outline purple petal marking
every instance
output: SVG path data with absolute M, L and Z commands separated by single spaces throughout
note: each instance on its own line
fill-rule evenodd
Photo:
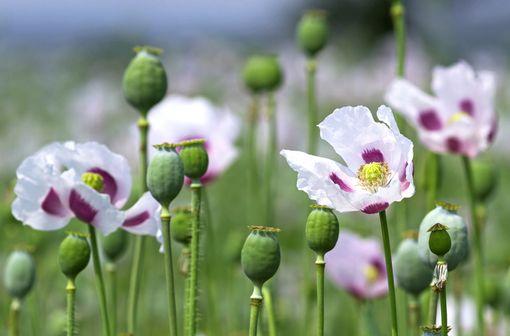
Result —
M 462 148 L 462 144 L 460 140 L 458 138 L 454 137 L 449 137 L 448 139 L 447 137 L 446 143 L 448 150 L 453 153 L 460 153 Z
M 41 208 L 47 213 L 54 216 L 63 217 L 66 215 L 66 211 L 64 206 L 57 193 L 54 188 L 50 188 L 50 189 L 41 204 Z
M 360 210 L 364 213 L 367 214 L 373 214 L 378 213 L 388 208 L 389 204 L 388 202 L 382 202 L 378 203 L 374 203 L 367 206 Z
M 127 227 L 132 227 L 137 226 L 141 224 L 151 217 L 148 211 L 144 211 L 140 213 L 125 220 L 122 226 Z
M 83 198 L 77 191 L 73 189 L 70 194 L 69 200 L 69 204 L 70 208 L 77 218 L 86 223 L 91 224 L 97 214 L 97 210 L 95 209 L 88 203 Z
M 438 115 L 434 109 L 426 109 L 428 110 L 421 111 L 419 115 L 419 122 L 422 127 L 429 131 L 436 131 L 441 129 L 442 128 L 442 124 L 440 119 Z
M 464 99 L 459 102 L 459 107 L 461 111 L 466 113 L 472 117 L 474 116 L 474 104 L 472 100 L 467 98 Z
M 346 184 L 343 180 L 338 177 L 338 175 L 333 172 L 331 173 L 330 173 L 329 177 L 332 182 L 340 187 L 340 189 L 346 192 L 351 192 L 354 190 Z
M 378 272 L 378 279 L 385 279 L 386 277 L 386 268 L 384 260 L 381 260 L 377 258 L 375 258 L 370 261 L 370 265 L 376 268 Z
M 103 179 L 103 184 L 104 184 L 102 192 L 110 196 L 110 199 L 112 203 L 116 201 L 115 197 L 116 197 L 118 189 L 118 187 L 117 183 L 115 179 L 111 174 L 104 170 L 98 167 L 96 167 L 88 170 L 88 172 L 99 174 Z
M 491 145 L 494 141 L 495 137 L 497 133 L 498 128 L 498 124 L 496 120 L 492 125 L 490 130 L 487 136 L 487 140 Z
M 406 161 L 402 171 L 400 172 L 399 177 L 400 184 L 401 188 L 401 191 L 405 191 L 410 185 L 410 183 L 406 178 L 406 171 L 408 166 L 408 162 Z
M 363 159 L 366 163 L 379 162 L 384 162 L 384 157 L 382 153 L 379 149 L 372 148 L 370 149 L 365 149 L 362 154 L 361 153 Z

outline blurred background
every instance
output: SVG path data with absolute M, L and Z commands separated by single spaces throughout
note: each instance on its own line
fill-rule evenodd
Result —
M 374 108 L 383 103 L 383 95 L 395 72 L 394 43 L 388 1 L 362 0 L 319 1 L 221 0 L 125 1 L 1 0 L 0 5 L 0 183 L 1 187 L 0 248 L 0 267 L 10 251 L 18 247 L 30 248 L 36 259 L 38 276 L 34 291 L 28 297 L 23 316 L 23 335 L 62 335 L 65 325 L 65 277 L 60 274 L 56 263 L 57 248 L 65 232 L 37 232 L 16 222 L 9 214 L 15 170 L 22 160 L 49 142 L 69 140 L 101 142 L 130 159 L 135 177 L 138 157 L 135 150 L 137 113 L 124 101 L 121 85 L 122 73 L 133 55 L 134 45 L 153 45 L 164 49 L 163 60 L 169 79 L 169 93 L 206 97 L 245 118 L 249 97 L 239 76 L 246 57 L 253 53 L 268 52 L 277 54 L 285 72 L 285 83 L 277 95 L 277 111 L 280 124 L 280 148 L 304 150 L 306 122 L 305 58 L 296 45 L 294 35 L 296 23 L 307 8 L 327 9 L 332 31 L 330 42 L 318 60 L 318 95 L 321 119 L 338 106 L 362 104 Z M 510 187 L 510 122 L 507 111 L 510 101 L 509 81 L 510 5 L 506 0 L 405 0 L 408 32 L 407 77 L 423 88 L 429 90 L 431 69 L 435 64 L 448 65 L 461 59 L 468 60 L 475 68 L 496 71 L 498 82 L 497 106 L 500 117 L 500 128 L 496 143 L 484 157 L 499 168 L 500 186 L 489 207 L 489 219 L 485 241 L 488 271 L 501 282 L 510 262 L 510 227 L 506 224 L 510 214 L 506 194 Z M 235 164 L 211 186 L 208 194 L 212 205 L 212 225 L 222 247 L 211 261 L 206 250 L 203 260 L 212 265 L 202 277 L 202 284 L 212 284 L 222 300 L 202 306 L 201 330 L 208 330 L 208 317 L 213 316 L 221 327 L 217 335 L 245 335 L 247 329 L 250 287 L 239 266 L 239 250 L 248 232 L 245 213 L 249 204 L 237 201 L 244 198 L 245 162 L 242 153 Z M 304 257 L 304 225 L 308 211 L 306 196 L 295 188 L 295 175 L 281 159 L 279 163 L 276 225 L 282 228 L 280 236 L 283 256 L 281 268 L 273 280 L 280 335 L 310 335 L 302 328 L 304 295 L 301 284 L 305 276 L 313 276 L 313 258 Z M 150 242 L 147 253 L 139 320 L 143 335 L 163 335 L 167 329 L 162 260 L 156 241 Z M 354 317 L 358 314 L 358 302 L 332 283 L 327 282 L 326 335 L 348 335 L 357 328 Z M 78 281 L 77 312 L 82 336 L 99 334 L 99 316 L 91 268 Z M 462 205 L 461 212 L 467 214 L 467 198 L 459 157 L 444 157 L 444 184 L 439 194 L 442 199 Z M 339 215 L 341 226 L 367 236 L 380 237 L 377 218 L 356 214 Z M 410 203 L 408 229 L 416 229 L 425 213 L 424 198 L 419 190 Z M 382 335 L 389 330 L 384 298 L 374 302 L 375 317 Z M 130 255 L 126 255 L 121 262 L 119 292 L 127 289 Z M 2 288 L 0 292 L 0 325 L 4 326 L 10 300 Z M 120 295 L 120 326 L 124 323 L 124 295 Z M 327 144 L 322 144 L 321 153 L 332 158 L 334 154 Z M 417 143 L 416 165 L 420 166 L 422 147 Z M 468 302 L 472 296 L 469 281 L 464 292 Z M 393 247 L 401 239 L 393 226 Z M 180 203 L 187 203 L 187 191 L 180 196 Z M 457 272 L 469 273 L 470 262 Z M 240 136 L 238 142 L 240 149 L 244 138 Z

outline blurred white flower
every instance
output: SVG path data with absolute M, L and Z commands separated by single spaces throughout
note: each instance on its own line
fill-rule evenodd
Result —
M 381 122 L 374 121 L 370 110 L 363 106 L 352 107 L 348 106 L 336 110 L 319 124 L 321 138 L 327 141 L 344 160 L 347 166 L 331 160 L 297 151 L 282 150 L 281 154 L 286 158 L 289 164 L 298 174 L 297 186 L 299 190 L 305 191 L 311 199 L 315 200 L 318 204 L 330 207 L 340 212 L 359 211 L 369 214 L 377 213 L 386 209 L 392 203 L 414 195 L 413 172 L 413 143 L 400 133 L 391 111 L 387 106 L 380 106 L 376 114 Z

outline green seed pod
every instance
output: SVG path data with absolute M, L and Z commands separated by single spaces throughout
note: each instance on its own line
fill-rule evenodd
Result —
M 323 255 L 334 247 L 338 239 L 339 231 L 339 223 L 337 217 L 330 208 L 319 206 L 312 206 L 313 209 L 308 216 L 306 224 L 306 238 L 308 245 L 313 251 L 319 255 Z
M 419 255 L 418 244 L 414 239 L 406 238 L 400 244 L 394 258 L 394 269 L 398 286 L 411 295 L 417 296 L 430 286 L 432 279 L 433 271 L 422 260 Z
M 147 175 L 147 186 L 152 195 L 163 207 L 168 208 L 171 203 L 179 193 L 182 188 L 184 181 L 184 171 L 183 164 L 173 145 L 168 144 L 156 145 L 158 150 L 149 164 Z
M 184 169 L 184 173 L 188 178 L 193 179 L 197 179 L 202 177 L 206 173 L 208 166 L 209 161 L 207 152 L 204 145 L 205 140 L 201 139 L 193 139 L 195 140 L 190 140 L 179 143 L 182 147 L 179 153 L 179 155 L 182 161 Z
M 120 259 L 127 249 L 128 241 L 128 233 L 124 230 L 118 229 L 107 236 L 103 237 L 103 242 L 102 247 L 106 258 L 111 262 L 115 262 Z
M 283 76 L 281 68 L 276 56 L 268 55 L 255 55 L 248 59 L 243 70 L 243 77 L 246 87 L 254 93 L 257 93 L 276 90 L 282 83 Z
M 275 274 L 279 267 L 280 261 L 280 248 L 276 233 L 280 230 L 270 227 L 253 226 L 251 231 L 245 242 L 241 252 L 241 263 L 245 274 L 253 283 L 255 287 L 260 287 Z
M 431 252 L 438 256 L 443 256 L 448 253 L 451 248 L 452 243 L 450 236 L 447 231 L 447 227 L 439 223 L 434 224 L 428 231 L 430 232 L 429 241 L 429 248 Z
M 155 105 L 162 100 L 166 93 L 167 89 L 167 78 L 165 70 L 158 56 L 162 50 L 148 47 L 134 48 L 137 54 L 129 64 L 124 74 L 123 83 L 123 89 L 126 100 L 135 108 L 144 115 Z
M 184 245 L 188 245 L 191 240 L 191 225 L 194 217 L 192 215 L 190 207 L 183 207 L 174 209 L 174 214 L 171 219 L 171 223 L 170 228 L 171 235 L 174 240 Z
M 478 160 L 472 162 L 473 175 L 474 189 L 476 198 L 481 202 L 487 201 L 494 192 L 498 181 L 498 175 L 494 164 Z
M 26 296 L 33 286 L 35 279 L 35 263 L 31 255 L 23 251 L 14 251 L 9 256 L 6 262 L 4 272 L 4 283 L 7 291 L 11 297 L 21 300 Z
M 78 274 L 85 269 L 89 262 L 91 253 L 89 244 L 86 238 L 83 235 L 71 233 L 61 243 L 59 248 L 58 259 L 61 270 L 65 276 L 71 279 L 75 279 Z
M 314 56 L 323 49 L 327 42 L 328 36 L 328 26 L 325 12 L 320 10 L 313 10 L 304 14 L 299 23 L 298 23 L 296 35 L 298 44 L 308 56 Z
M 467 231 L 467 227 L 462 217 L 457 214 L 458 207 L 444 202 L 438 204 L 436 208 L 431 211 L 425 216 L 420 225 L 418 241 L 420 256 L 433 270 L 437 262 L 437 256 L 431 252 L 429 246 L 430 228 L 438 222 L 448 227 L 448 232 L 451 239 L 451 250 L 444 256 L 450 271 L 455 269 L 459 264 L 467 259 L 469 250 L 469 245 Z

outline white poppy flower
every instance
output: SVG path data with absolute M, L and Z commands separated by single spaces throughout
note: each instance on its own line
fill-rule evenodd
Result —
M 167 97 L 150 111 L 148 118 L 150 124 L 149 137 L 149 142 L 152 156 L 155 152 L 153 145 L 166 142 L 173 143 L 196 138 L 205 138 L 205 146 L 209 156 L 209 166 L 207 172 L 202 178 L 202 182 L 206 183 L 213 180 L 230 166 L 237 156 L 238 152 L 234 144 L 240 130 L 240 120 L 226 109 L 218 108 L 205 98 L 190 98 L 182 96 L 172 95 Z
M 342 158 L 346 165 L 324 158 L 311 155 L 298 151 L 282 150 L 281 154 L 286 158 L 288 163 L 298 174 L 297 187 L 319 204 L 332 208 L 340 212 L 359 211 L 369 214 L 377 213 L 384 210 L 392 203 L 412 196 L 415 190 L 413 180 L 413 143 L 400 133 L 391 110 L 385 106 L 380 106 L 377 112 L 379 122 L 374 121 L 370 110 L 363 106 L 352 107 L 348 106 L 336 110 L 319 124 L 321 138 L 327 141 Z
M 448 67 L 435 67 L 433 74 L 432 89 L 436 96 L 430 96 L 406 80 L 398 79 L 391 84 L 386 96 L 386 100 L 391 106 L 400 111 L 417 130 L 421 141 L 432 151 L 440 153 L 452 153 L 474 157 L 484 150 L 493 142 L 497 130 L 498 120 L 494 107 L 495 80 L 493 74 L 488 72 L 479 72 L 477 75 L 468 63 L 460 62 Z
M 23 161 L 17 171 L 17 183 L 15 187 L 16 198 L 12 206 L 12 212 L 15 218 L 37 230 L 57 230 L 67 225 L 71 218 L 75 217 L 86 223 L 93 225 L 106 235 L 121 227 L 132 233 L 155 235 L 158 225 L 158 203 L 146 193 L 132 208 L 125 212 L 119 210 L 127 202 L 131 189 L 131 179 L 129 166 L 123 157 L 110 151 L 106 146 L 93 142 L 78 144 L 71 142 L 50 144 Z M 103 187 L 100 193 L 80 181 L 83 173 L 96 173 L 102 177 Z

